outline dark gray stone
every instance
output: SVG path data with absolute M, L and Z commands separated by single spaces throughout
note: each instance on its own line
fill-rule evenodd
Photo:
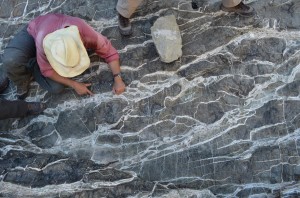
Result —
M 91 133 L 85 125 L 82 120 L 75 111 L 67 111 L 61 112 L 58 118 L 58 122 L 55 124 L 55 128 L 62 138 L 62 139 L 73 138 L 80 138 L 85 137 L 90 135 Z

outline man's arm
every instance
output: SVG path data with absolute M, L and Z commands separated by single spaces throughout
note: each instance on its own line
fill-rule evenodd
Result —
M 82 40 L 86 48 L 95 50 L 96 53 L 107 62 L 113 74 L 120 74 L 120 70 L 119 55 L 117 51 L 112 45 L 110 41 L 107 38 L 96 31 L 88 24 L 83 20 L 78 18 L 72 23 L 78 27 Z M 125 90 L 125 85 L 121 77 L 117 75 L 114 79 L 113 92 L 117 94 L 122 94 Z
M 125 84 L 122 79 L 120 75 L 118 75 L 114 77 L 114 79 L 113 92 L 119 95 L 120 94 L 124 92 L 125 90 Z M 108 63 L 111 70 L 113 74 L 113 75 L 120 74 L 121 70 L 120 69 L 120 65 L 119 60 L 115 60 L 113 61 Z
M 86 94 L 93 95 L 93 94 L 87 87 L 91 86 L 91 84 L 89 83 L 80 83 L 68 78 L 64 77 L 61 76 L 54 71 L 53 71 L 52 75 L 48 77 L 52 80 L 62 84 L 69 87 L 73 88 L 77 93 L 77 94 L 82 95 Z
M 91 95 L 93 94 L 87 87 L 91 85 L 92 84 L 88 84 L 80 83 L 68 78 L 60 76 L 52 67 L 48 61 L 44 53 L 43 52 L 43 47 L 42 49 L 40 45 L 38 46 L 37 47 L 37 59 L 42 75 L 49 78 L 54 81 L 64 85 L 72 88 L 80 95 L 88 94 Z

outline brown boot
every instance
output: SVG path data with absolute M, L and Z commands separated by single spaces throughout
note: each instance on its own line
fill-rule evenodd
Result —
M 29 79 L 24 82 L 22 82 L 24 83 L 20 85 L 16 85 L 17 91 L 17 93 L 16 94 L 18 99 L 23 100 L 28 96 L 28 95 L 30 84 L 32 80 L 32 79 L 33 78 Z
M 42 113 L 46 108 L 46 104 L 38 102 L 28 102 L 27 105 L 28 109 L 27 111 L 27 115 L 36 115 Z
M 27 97 L 29 92 L 30 84 L 34 79 L 34 77 L 32 75 L 29 77 L 30 78 L 22 81 L 24 82 L 20 82 L 23 84 L 17 83 L 19 84 L 15 84 L 17 89 L 17 93 L 16 94 L 18 99 L 23 100 Z
M 123 15 L 118 14 L 118 21 L 120 33 L 125 36 L 127 36 L 131 34 L 132 34 L 132 29 L 131 24 L 129 19 L 122 16 Z
M 242 1 L 241 3 L 234 7 L 230 7 L 230 8 L 223 6 L 223 3 L 221 6 L 221 10 L 228 12 L 234 12 L 239 15 L 245 17 L 251 17 L 255 15 L 255 11 L 254 8 L 250 7 L 251 6 L 245 5 Z

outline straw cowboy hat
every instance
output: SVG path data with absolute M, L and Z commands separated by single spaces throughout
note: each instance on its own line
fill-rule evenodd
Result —
M 88 68 L 90 64 L 90 60 L 87 53 L 80 36 L 77 26 L 69 26 L 69 27 L 57 30 L 47 35 L 43 40 L 43 47 L 48 60 L 50 64 L 56 72 L 60 75 L 64 77 L 73 77 L 78 75 L 84 72 Z

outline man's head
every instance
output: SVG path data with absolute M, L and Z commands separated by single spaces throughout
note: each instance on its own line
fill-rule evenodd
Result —
M 64 77 L 73 77 L 78 75 L 84 72 L 88 68 L 90 64 L 90 60 L 87 53 L 82 41 L 77 26 L 70 26 L 69 27 L 57 30 L 49 34 L 44 38 L 43 43 L 43 47 L 48 60 L 50 64 L 56 72 L 60 75 Z

